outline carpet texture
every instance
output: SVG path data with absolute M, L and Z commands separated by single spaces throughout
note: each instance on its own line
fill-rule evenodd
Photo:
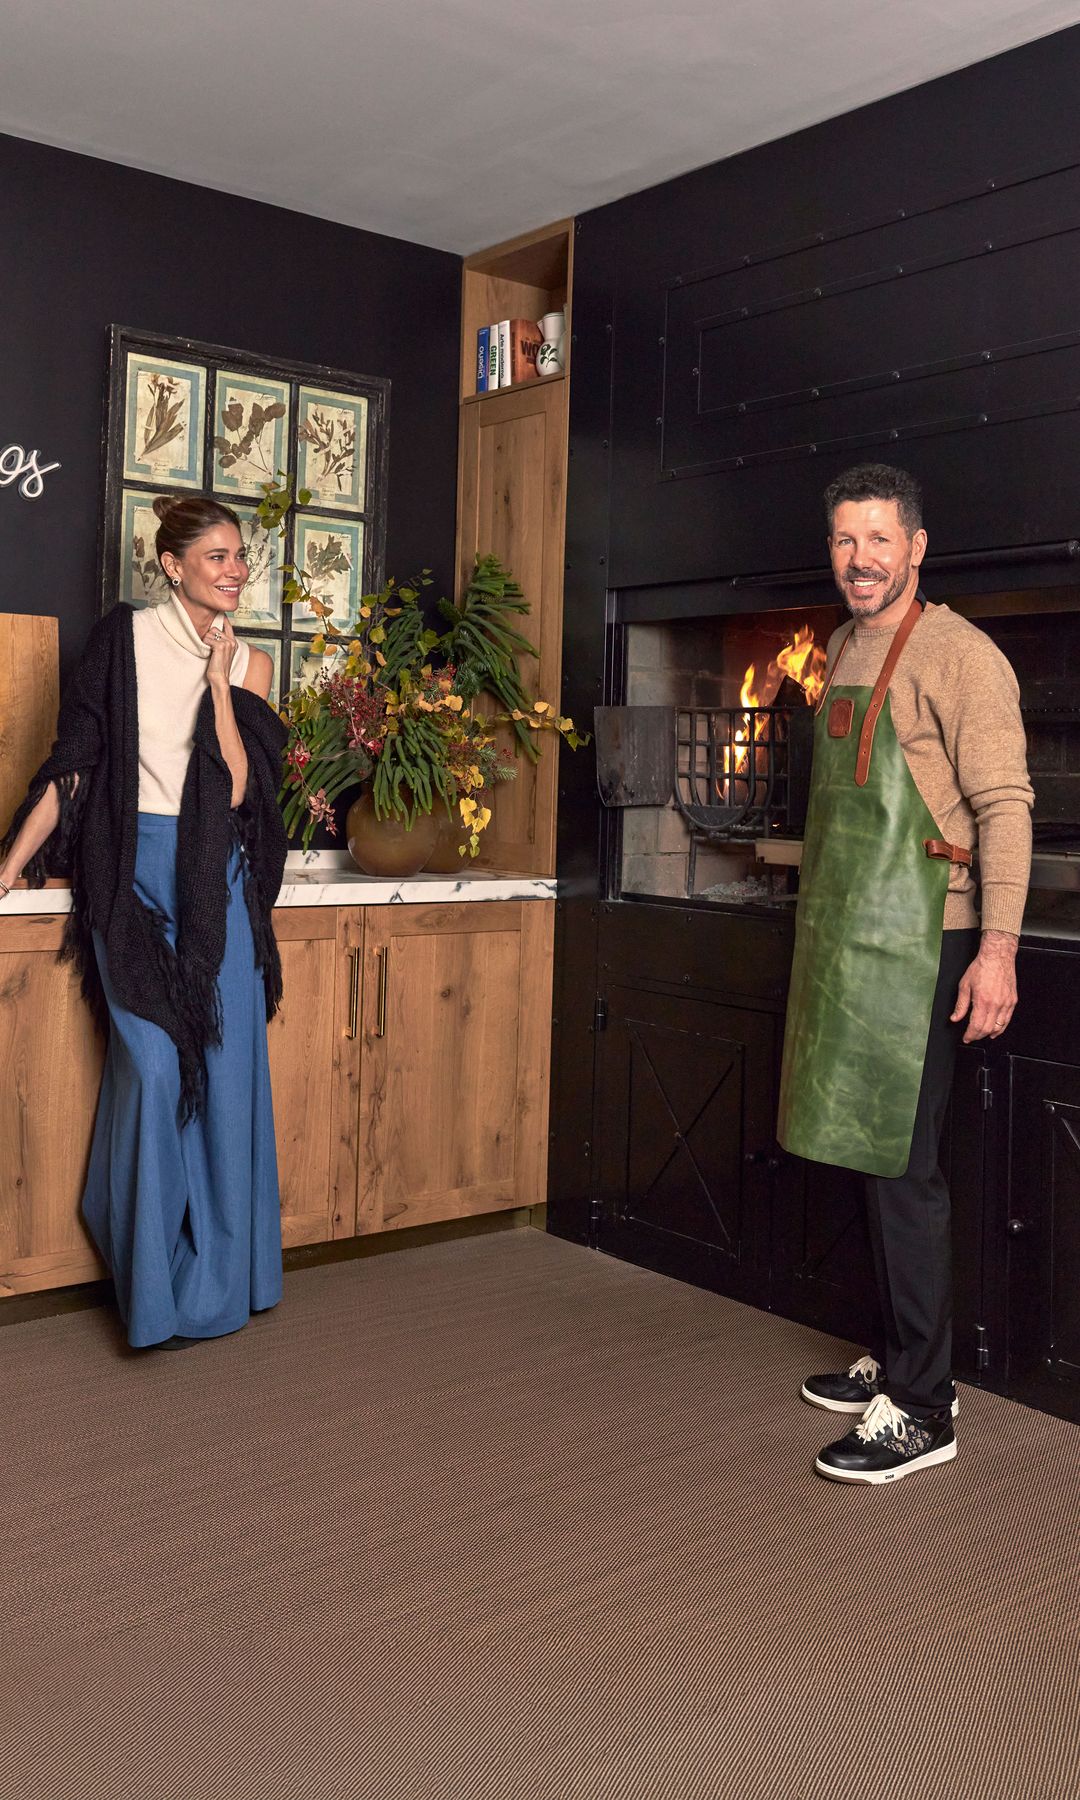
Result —
M 234 1337 L 176 1354 L 126 1354 L 107 1311 L 74 1313 L 0 1330 L 3 1676 L 0 1682 L 0 1793 L 4 1800 L 674 1800 L 1080 1800 L 1080 1429 L 964 1388 L 956 1463 L 882 1489 L 851 1489 L 813 1476 L 813 1455 L 845 1426 L 797 1399 L 804 1374 L 850 1361 L 849 1349 L 804 1329 L 525 1229 L 289 1274 L 282 1306 Z

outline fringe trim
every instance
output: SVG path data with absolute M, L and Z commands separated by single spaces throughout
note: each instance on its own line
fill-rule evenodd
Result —
M 67 874 L 73 866 L 89 788 L 89 772 L 72 771 L 49 777 L 39 772 L 32 782 L 23 802 L 15 814 L 8 831 L 0 844 L 0 854 L 7 854 L 27 819 L 47 792 L 50 782 L 55 783 L 59 802 L 59 820 L 54 830 L 24 867 L 23 874 L 32 888 L 42 888 L 52 866 Z

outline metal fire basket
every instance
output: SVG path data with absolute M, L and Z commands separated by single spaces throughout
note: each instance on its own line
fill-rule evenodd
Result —
M 792 709 L 786 707 L 676 708 L 676 805 L 694 831 L 710 838 L 724 839 L 761 836 L 787 817 L 789 728 Z

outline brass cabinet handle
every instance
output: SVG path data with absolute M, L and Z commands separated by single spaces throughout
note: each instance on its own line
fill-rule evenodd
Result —
M 386 1036 L 387 997 L 389 956 L 389 946 L 379 949 L 379 965 L 376 1036 L 381 1037 Z
M 349 1020 L 347 1032 L 348 1039 L 356 1039 L 358 1024 L 358 1011 L 360 984 L 360 966 L 361 950 L 357 947 L 351 950 L 350 988 L 349 1005 Z

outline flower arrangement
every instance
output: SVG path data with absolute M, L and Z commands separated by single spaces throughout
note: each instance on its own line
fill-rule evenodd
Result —
M 458 605 L 441 599 L 435 608 L 448 628 L 441 633 L 427 623 L 421 595 L 433 584 L 429 570 L 405 584 L 389 579 L 378 593 L 362 596 L 354 635 L 348 639 L 333 625 L 331 605 L 316 593 L 317 572 L 286 568 L 286 601 L 304 600 L 322 623 L 311 649 L 318 655 L 335 646 L 339 654 L 311 685 L 294 687 L 285 698 L 282 715 L 290 728 L 280 800 L 288 836 L 301 832 L 305 850 L 319 822 L 335 833 L 334 801 L 370 777 L 376 816 L 400 818 L 407 825 L 440 802 L 451 816 L 456 807 L 467 837 L 459 853 L 476 855 L 492 813 L 480 796 L 518 773 L 514 756 L 496 743 L 498 726 L 512 726 L 521 750 L 536 761 L 541 733 L 554 730 L 574 749 L 587 740 L 545 700 L 531 697 L 522 684 L 516 656 L 538 653 L 510 621 L 529 610 L 521 589 L 495 556 L 478 557 L 473 575 Z M 289 488 L 267 485 L 258 517 L 266 530 L 279 525 L 291 502 Z M 477 707 L 482 695 L 496 701 L 498 710 Z

